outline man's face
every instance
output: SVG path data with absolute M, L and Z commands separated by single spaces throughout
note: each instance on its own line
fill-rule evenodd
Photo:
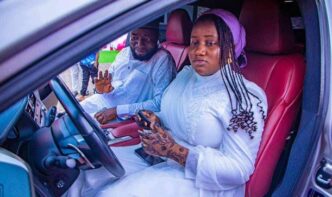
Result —
M 141 60 L 146 60 L 150 58 L 153 55 L 157 48 L 158 35 L 156 31 L 155 30 L 149 29 L 140 28 L 135 30 L 130 33 L 130 47 L 133 53 L 134 58 Z

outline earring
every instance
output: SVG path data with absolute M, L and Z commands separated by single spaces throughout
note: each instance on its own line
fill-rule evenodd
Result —
M 228 66 L 229 65 L 233 62 L 231 56 L 231 52 L 230 50 L 228 55 L 227 62 Z

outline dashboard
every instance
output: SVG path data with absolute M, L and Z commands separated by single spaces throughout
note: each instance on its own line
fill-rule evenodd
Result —
M 28 96 L 28 102 L 25 108 L 25 111 L 30 118 L 35 121 L 36 124 L 40 127 L 44 126 L 45 122 L 46 115 L 46 111 L 47 111 L 39 97 L 39 96 L 38 92 L 34 92 Z
M 5 110 L 0 113 L 0 144 L 4 143 L 7 138 L 12 138 L 10 139 L 16 138 L 20 135 L 22 136 L 26 136 L 37 130 L 45 125 L 47 121 L 47 110 L 40 98 L 38 91 L 34 91 L 34 92 L 23 98 Z

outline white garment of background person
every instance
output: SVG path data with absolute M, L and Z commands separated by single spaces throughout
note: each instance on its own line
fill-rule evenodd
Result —
M 80 90 L 80 85 L 79 81 L 80 82 L 79 78 L 80 68 L 79 63 L 77 63 L 72 66 L 71 66 L 70 70 L 71 74 L 71 80 L 72 90 L 73 92 L 77 92 L 77 94 Z
M 192 68 L 187 66 L 178 74 L 176 78 L 165 91 L 161 104 L 161 111 L 158 115 L 165 126 L 178 143 L 188 148 L 189 153 L 184 167 L 169 158 L 166 162 L 155 165 L 125 176 L 118 181 L 99 190 L 98 196 L 135 196 L 139 197 L 160 196 L 209 196 L 236 197 L 245 195 L 245 184 L 254 170 L 254 165 L 264 126 L 264 120 L 260 112 L 261 108 L 266 116 L 267 110 L 267 103 L 265 93 L 255 84 L 243 78 L 245 84 L 249 91 L 258 97 L 262 102 L 258 108 L 259 101 L 250 95 L 253 106 L 254 119 L 257 123 L 257 130 L 251 134 L 255 137 L 251 140 L 247 132 L 240 130 L 236 132 L 227 130 L 231 116 L 231 110 L 229 98 L 219 71 L 210 76 L 200 76 Z M 131 163 L 127 161 L 123 164 L 127 169 L 129 165 L 140 166 L 136 162 Z M 122 147 L 123 150 L 127 149 L 126 155 L 134 154 L 130 147 Z M 117 154 L 120 161 L 122 156 Z
M 130 115 L 134 115 L 139 109 L 147 109 L 153 111 L 160 111 L 160 102 L 163 92 L 175 76 L 176 72 L 175 64 L 170 54 L 166 51 L 160 48 L 149 60 L 143 61 L 138 60 L 133 57 L 130 47 L 126 47 L 118 54 L 114 63 L 110 66 L 109 71 L 113 78 L 112 83 L 114 90 L 106 94 L 96 94 L 84 100 L 81 104 L 83 108 L 86 112 L 91 114 L 99 111 L 105 107 L 109 108 L 117 106 L 117 116 Z

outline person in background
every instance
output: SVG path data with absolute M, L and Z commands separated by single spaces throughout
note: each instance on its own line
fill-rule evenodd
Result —
M 77 64 L 72 65 L 70 69 L 71 77 L 71 82 L 72 92 L 75 97 L 79 94 L 80 89 L 79 78 L 80 68 L 79 63 L 75 63 Z
M 82 70 L 82 86 L 80 91 L 80 95 L 78 98 L 79 101 L 82 101 L 87 97 L 88 93 L 88 88 L 90 77 L 91 77 L 92 82 L 94 85 L 94 79 L 97 77 L 98 73 L 98 57 L 97 52 L 93 52 L 80 61 L 79 64 Z

